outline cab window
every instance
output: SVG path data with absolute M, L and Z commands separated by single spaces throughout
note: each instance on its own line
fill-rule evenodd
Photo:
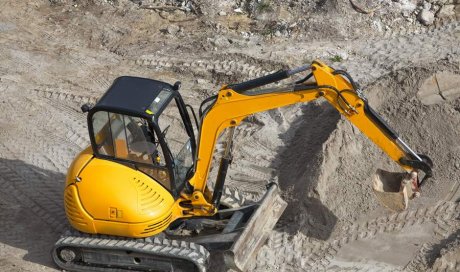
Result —
M 136 164 L 137 168 L 164 185 L 166 188 L 171 189 L 170 179 L 164 156 L 155 134 L 149 128 L 147 121 L 142 118 L 107 112 L 100 111 L 93 114 L 92 118 L 94 137 L 96 148 L 98 154 L 133 162 Z
M 92 117 L 93 131 L 94 135 L 94 139 L 96 146 L 96 150 L 95 150 L 98 154 L 110 156 L 114 156 L 114 152 L 112 136 L 110 128 L 110 123 L 108 117 L 108 112 L 96 112 Z

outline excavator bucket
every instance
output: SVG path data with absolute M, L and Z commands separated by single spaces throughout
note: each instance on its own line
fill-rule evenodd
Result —
M 378 169 L 373 177 L 373 190 L 377 198 L 382 205 L 394 211 L 402 211 L 407 209 L 409 200 L 416 196 L 418 192 L 417 181 L 417 172 L 407 173 L 400 173 L 390 172 L 380 169 Z
M 273 228 L 288 204 L 279 196 L 279 189 L 277 185 L 273 184 L 268 189 L 265 195 L 259 203 L 259 206 L 251 216 L 244 228 L 244 229 L 230 249 L 224 252 L 224 259 L 227 266 L 237 271 L 245 271 L 250 263 L 254 258 L 259 249 L 265 242 Z

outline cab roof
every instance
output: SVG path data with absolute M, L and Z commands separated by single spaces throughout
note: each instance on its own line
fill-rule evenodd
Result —
M 151 118 L 155 114 L 160 113 L 173 97 L 175 92 L 172 85 L 167 83 L 155 80 L 143 78 L 127 76 L 123 76 L 116 79 L 112 85 L 100 99 L 92 109 L 93 112 L 103 110 L 147 118 Z

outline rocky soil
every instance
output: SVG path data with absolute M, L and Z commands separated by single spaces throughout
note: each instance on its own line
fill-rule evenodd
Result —
M 0 271 L 55 271 L 49 252 L 53 244 L 67 227 L 62 205 L 62 188 L 66 170 L 76 153 L 88 145 L 85 115 L 78 110 L 82 103 L 95 101 L 119 75 L 135 75 L 169 82 L 182 81 L 184 100 L 197 108 L 201 100 L 215 93 L 224 84 L 250 79 L 284 67 L 305 64 L 318 58 L 335 67 L 347 70 L 362 86 L 371 104 L 412 148 L 433 158 L 435 176 L 423 189 L 422 196 L 411 203 L 409 209 L 401 213 L 392 213 L 379 206 L 371 192 L 372 175 L 378 167 L 399 172 L 397 166 L 324 101 L 319 100 L 306 105 L 297 105 L 251 116 L 235 131 L 235 159 L 229 171 L 228 185 L 243 190 L 247 198 L 258 199 L 269 181 L 278 181 L 289 207 L 252 265 L 250 271 L 459 271 L 460 187 L 460 78 L 460 3 L 456 0 L 378 0 L 238 0 L 232 1 L 118 0 L 42 0 L 20 1 L 4 0 L 0 13 L 0 185 Z M 212 271 L 227 271 L 221 264 L 213 264 Z

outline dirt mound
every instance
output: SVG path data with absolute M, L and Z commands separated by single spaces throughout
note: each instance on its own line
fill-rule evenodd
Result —
M 323 170 L 323 155 L 325 150 L 325 142 L 329 139 L 331 134 L 337 129 L 337 124 L 340 119 L 340 114 L 328 104 L 313 102 L 300 108 L 302 115 L 293 122 L 290 128 L 293 132 L 281 137 L 285 145 L 279 152 L 277 159 L 278 179 L 283 190 L 286 194 L 284 198 L 289 201 L 289 206 L 281 219 L 292 225 L 291 230 L 294 232 L 301 228 L 310 236 L 320 239 L 327 239 L 336 222 L 336 216 L 325 206 L 321 202 L 322 196 L 317 178 Z
M 292 228 L 301 229 L 308 235 L 316 238 L 327 237 L 326 233 L 332 230 L 336 220 L 350 222 L 365 216 L 379 208 L 371 190 L 371 177 L 378 167 L 394 171 L 401 171 L 398 165 L 392 161 L 360 132 L 328 105 L 324 104 L 309 104 L 303 108 L 303 115 L 291 124 L 290 130 L 294 132 L 292 137 L 286 137 L 286 147 L 282 148 L 277 158 L 278 178 L 283 189 L 288 193 L 286 197 L 290 203 L 292 209 L 287 209 L 284 218 L 296 223 Z M 443 70 L 458 73 L 458 68 L 443 63 L 428 68 L 419 67 L 400 70 L 382 78 L 364 88 L 370 103 L 413 149 L 432 158 L 435 163 L 434 170 L 435 176 L 424 186 L 421 198 L 410 204 L 415 206 L 425 203 L 431 203 L 444 198 L 451 188 L 451 184 L 460 182 L 460 149 L 456 148 L 460 133 L 456 128 L 460 126 L 460 113 L 457 109 L 458 101 L 448 101 L 435 105 L 424 105 L 416 95 L 424 81 L 439 70 Z

